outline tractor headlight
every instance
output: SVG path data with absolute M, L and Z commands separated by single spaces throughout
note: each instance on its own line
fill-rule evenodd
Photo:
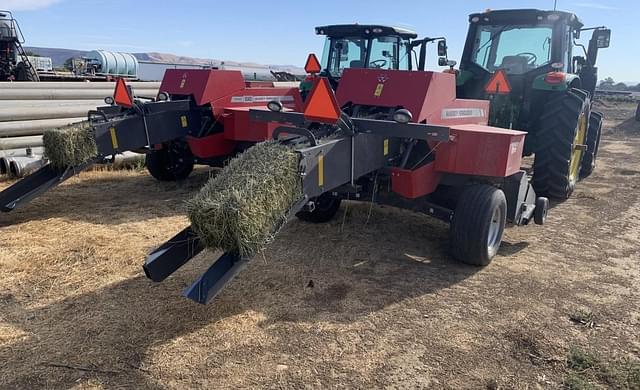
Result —
M 109 105 L 113 105 L 115 102 L 113 97 L 109 96 L 105 97 L 104 100 L 105 104 Z
M 394 112 L 393 116 L 393 120 L 398 123 L 402 124 L 406 124 L 412 120 L 412 115 L 410 111 L 406 109 L 399 109 Z
M 276 100 L 273 100 L 267 103 L 267 107 L 270 111 L 275 112 L 281 112 L 283 108 L 283 106 L 281 102 Z
M 157 101 L 168 101 L 169 99 L 169 95 L 165 92 L 159 92 L 157 96 Z

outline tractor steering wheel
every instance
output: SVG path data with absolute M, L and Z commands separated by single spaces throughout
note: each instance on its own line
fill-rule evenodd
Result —
M 525 56 L 529 57 L 528 61 L 527 62 L 528 65 L 534 65 L 537 61 L 537 55 L 533 53 L 529 52 L 522 52 L 517 54 L 515 55 L 517 56 Z
M 378 60 L 371 61 L 369 65 L 373 67 L 378 69 L 382 68 L 387 65 L 388 61 L 385 59 L 378 59 Z

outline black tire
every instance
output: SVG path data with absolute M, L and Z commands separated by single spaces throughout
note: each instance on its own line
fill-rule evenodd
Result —
M 638 104 L 635 115 L 635 119 L 636 121 L 640 121 L 640 103 L 638 103 Z
M 183 142 L 172 142 L 158 150 L 153 150 L 146 154 L 145 163 L 148 171 L 153 177 L 160 181 L 178 181 L 186 179 L 192 171 L 194 166 L 194 159 L 187 144 Z
M 581 165 L 584 151 L 576 147 L 580 144 L 584 144 L 588 130 L 589 109 L 590 105 L 588 94 L 584 91 L 577 89 L 571 89 L 553 98 L 546 104 L 537 129 L 534 165 L 533 184 L 535 191 L 539 195 L 560 199 L 566 199 L 570 197 L 580 176 Z
M 15 71 L 15 75 L 16 81 L 39 81 L 39 78 L 37 74 L 31 66 L 23 62 L 19 62 L 16 66 Z
M 454 258 L 466 264 L 481 266 L 487 265 L 498 252 L 506 224 L 507 206 L 506 198 L 502 190 L 490 185 L 478 184 L 464 188 L 454 212 L 454 216 L 450 228 L 450 237 L 451 251 Z
M 587 149 L 584 153 L 580 173 L 580 178 L 586 178 L 593 172 L 596 166 L 596 160 L 600 142 L 603 119 L 603 114 L 598 112 L 591 112 L 589 120 L 589 124 L 586 141 Z
M 329 193 L 325 193 L 312 200 L 315 206 L 313 211 L 301 211 L 296 214 L 297 218 L 306 222 L 317 223 L 325 223 L 332 219 L 336 214 L 340 207 L 341 202 L 341 198 L 335 197 Z

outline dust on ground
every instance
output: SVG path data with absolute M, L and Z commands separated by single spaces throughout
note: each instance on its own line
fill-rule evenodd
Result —
M 634 107 L 604 103 L 597 107 L 608 115 L 597 170 L 582 182 L 571 200 L 553 206 L 546 225 L 509 228 L 499 256 L 485 269 L 461 265 L 447 256 L 448 227 L 439 221 L 407 211 L 355 203 L 343 206 L 338 218 L 328 224 L 314 225 L 295 221 L 287 225 L 273 244 L 208 306 L 200 306 L 178 296 L 220 253 L 204 252 L 163 283 L 153 284 L 142 275 L 141 264 L 146 254 L 188 224 L 181 205 L 206 181 L 209 172 L 202 168 L 182 184 L 157 183 L 143 171 L 83 173 L 17 211 L 0 215 L 0 388 L 239 388 L 355 387 L 360 388 L 557 388 L 574 385 L 574 377 L 594 368 L 572 370 L 570 351 L 589 350 L 605 362 L 638 361 L 640 354 L 640 124 L 631 120 Z M 581 379 L 586 385 L 609 386 L 596 374 Z

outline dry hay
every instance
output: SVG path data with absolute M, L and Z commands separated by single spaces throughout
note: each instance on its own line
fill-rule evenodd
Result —
M 43 142 L 45 149 L 45 155 L 49 160 L 53 167 L 59 169 L 65 169 L 70 166 L 75 166 L 89 161 L 97 155 L 97 148 L 94 136 L 88 121 L 84 121 L 79 123 L 69 125 L 59 128 L 45 131 L 43 137 Z
M 299 156 L 288 147 L 274 142 L 265 142 L 256 145 L 232 160 L 222 172 L 209 180 L 197 195 L 187 203 L 187 209 L 193 228 L 207 247 L 218 248 L 228 252 L 235 252 L 247 257 L 252 256 L 272 240 L 277 231 L 286 221 L 288 211 L 302 195 L 302 183 L 298 170 Z

